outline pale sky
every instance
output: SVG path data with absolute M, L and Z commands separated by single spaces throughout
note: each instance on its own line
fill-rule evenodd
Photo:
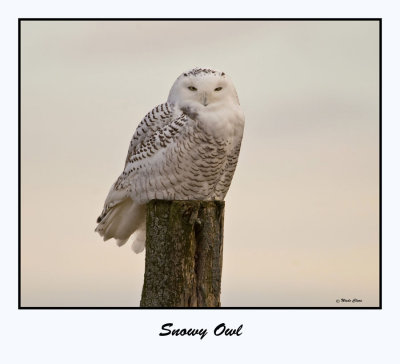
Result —
M 145 254 L 135 255 L 128 244 L 120 248 L 111 242 L 105 242 L 94 232 L 95 222 L 110 186 L 122 171 L 130 139 L 142 117 L 154 106 L 165 101 L 171 86 L 180 73 L 196 66 L 217 68 L 228 73 L 235 83 L 246 118 L 245 132 L 238 167 L 226 200 L 224 253 L 221 306 L 336 306 L 340 298 L 362 299 L 360 305 L 377 306 L 379 297 L 379 27 L 378 21 L 244 22 L 26 22 L 22 23 L 21 57 L 22 129 L 21 177 L 22 306 L 138 306 L 143 282 Z

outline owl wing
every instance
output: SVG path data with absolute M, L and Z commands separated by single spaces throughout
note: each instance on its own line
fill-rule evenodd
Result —
M 97 221 L 99 224 L 109 214 L 111 210 L 125 201 L 127 197 L 135 196 L 134 200 L 143 203 L 143 200 L 148 200 L 143 193 L 149 193 L 153 186 L 162 190 L 168 182 L 164 182 L 160 187 L 160 174 L 165 173 L 168 177 L 168 172 L 164 166 L 167 162 L 164 158 L 165 151 L 175 140 L 185 127 L 188 120 L 192 120 L 186 115 L 182 113 L 174 114 L 173 108 L 170 104 L 166 103 L 157 106 L 150 111 L 142 120 L 136 130 L 131 140 L 123 172 L 112 186 L 106 199 L 103 210 Z M 172 168 L 172 164 L 168 167 Z M 164 167 L 162 171 L 159 169 Z M 150 186 L 146 185 L 147 182 Z
M 126 160 L 125 169 L 116 182 L 114 186 L 114 190 L 126 190 L 132 198 L 142 203 L 151 199 L 158 198 L 166 198 L 165 194 L 168 189 L 173 188 L 174 183 L 178 182 L 176 177 L 181 176 L 176 169 L 181 168 L 185 158 L 184 153 L 190 153 L 191 146 L 191 142 L 187 137 L 195 122 L 185 114 L 181 113 L 173 115 L 168 121 L 166 120 L 157 130 L 149 130 L 146 135 L 141 136 L 141 141 L 131 147 Z M 164 193 L 164 195 L 157 195 L 157 192 Z
M 130 157 L 135 154 L 136 148 L 142 143 L 151 138 L 152 135 L 159 129 L 171 122 L 173 115 L 173 106 L 167 102 L 166 103 L 158 105 L 151 110 L 141 121 L 138 126 L 131 140 L 126 160 L 125 165 L 127 164 Z

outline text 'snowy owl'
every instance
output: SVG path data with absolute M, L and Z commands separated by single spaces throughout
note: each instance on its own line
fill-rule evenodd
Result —
M 124 244 L 133 233 L 133 250 L 138 253 L 144 250 L 146 233 L 146 203 L 153 199 L 174 200 L 224 200 L 230 185 L 237 163 L 242 139 L 244 124 L 244 115 L 241 109 L 235 88 L 231 80 L 224 72 L 208 69 L 195 68 L 180 75 L 171 88 L 167 102 L 152 109 L 141 121 L 131 140 L 123 172 L 112 186 L 106 199 L 103 211 L 97 220 L 98 224 L 96 231 L 106 240 L 112 238 L 116 239 L 118 245 Z

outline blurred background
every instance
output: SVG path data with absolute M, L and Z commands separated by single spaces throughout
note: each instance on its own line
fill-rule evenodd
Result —
M 143 282 L 145 255 L 132 253 L 129 242 L 119 249 L 113 242 L 104 242 L 94 231 L 95 223 L 111 185 L 122 171 L 130 140 L 140 119 L 154 106 L 166 101 L 170 87 L 181 72 L 197 66 L 219 69 L 229 74 L 235 83 L 246 118 L 245 132 L 238 167 L 226 199 L 222 306 L 345 306 L 335 300 L 356 298 L 363 301 L 349 306 L 377 306 L 379 302 L 379 27 L 378 21 L 107 21 L 23 21 L 21 27 L 21 292 L 22 306 L 138 306 Z

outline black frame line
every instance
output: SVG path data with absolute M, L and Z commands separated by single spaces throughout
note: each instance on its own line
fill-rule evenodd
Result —
M 19 18 L 19 21 L 381 21 L 383 18 Z
M 117 310 L 204 310 L 271 310 L 371 310 L 382 310 L 382 18 L 18 18 L 18 310 L 46 310 L 50 309 L 59 310 L 106 310 L 110 309 Z M 310 306 L 259 307 L 220 307 L 216 308 L 206 307 L 139 307 L 97 306 L 93 307 L 87 306 L 58 306 L 54 307 L 50 306 L 22 306 L 21 303 L 21 23 L 24 21 L 28 22 L 33 21 L 271 21 L 369 21 L 378 21 L 379 25 L 379 306 L 363 306 L 359 307 L 355 306 L 350 307 L 330 306 Z

